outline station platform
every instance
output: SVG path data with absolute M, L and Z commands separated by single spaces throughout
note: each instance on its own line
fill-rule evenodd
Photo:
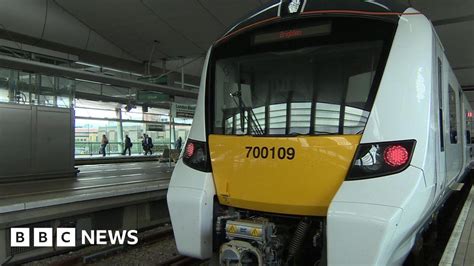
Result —
M 84 165 L 103 164 L 125 163 L 130 162 L 136 162 L 159 161 L 162 155 L 147 155 L 149 156 L 141 155 L 124 156 L 122 155 L 114 155 L 112 156 L 107 156 L 105 157 L 101 156 L 75 157 L 75 165 L 78 166 Z
M 141 162 L 114 164 L 80 166 L 78 176 L 74 177 L 26 181 L 0 184 L 0 265 L 6 257 L 14 255 L 16 261 L 47 251 L 39 249 L 31 249 L 9 248 L 9 227 L 52 227 L 67 224 L 78 228 L 107 228 L 111 229 L 134 228 L 138 229 L 169 221 L 169 216 L 165 199 L 173 168 L 167 163 L 160 163 L 156 161 Z
M 29 210 L 65 204 L 88 201 L 144 192 L 149 192 L 166 189 L 167 188 L 172 171 L 168 164 L 161 164 L 157 162 L 139 162 L 133 163 L 98 165 L 87 165 L 78 167 L 80 171 L 77 177 L 72 177 L 10 183 L 4 184 L 0 184 L 0 225 L 4 224 L 9 221 L 2 216 L 9 213 Z
M 472 186 L 465 202 L 452 233 L 439 264 L 444 266 L 453 265 L 474 265 L 474 206 L 473 202 L 474 198 L 474 189 Z

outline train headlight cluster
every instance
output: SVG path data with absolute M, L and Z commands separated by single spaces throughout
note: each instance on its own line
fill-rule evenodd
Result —
M 403 171 L 409 166 L 416 142 L 415 140 L 406 140 L 404 141 L 390 142 L 378 143 L 360 144 L 357 151 L 350 170 L 345 180 L 355 180 L 371 178 L 392 174 Z
M 184 151 L 183 158 L 183 162 L 188 166 L 194 169 L 206 172 L 210 172 L 210 161 L 208 156 L 208 152 L 207 144 L 204 142 L 188 139 Z

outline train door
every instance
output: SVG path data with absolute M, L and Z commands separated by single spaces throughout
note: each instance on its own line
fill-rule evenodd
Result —
M 464 135 L 461 131 L 460 112 L 461 108 L 460 107 L 459 91 L 458 88 L 454 82 L 453 75 L 452 73 L 448 73 L 449 75 L 449 79 L 447 91 L 448 93 L 448 108 L 447 112 L 448 116 L 448 121 L 446 125 L 448 132 L 448 137 L 446 140 L 446 168 L 447 172 L 446 179 L 448 186 L 458 175 L 462 167 L 463 163 L 463 154 L 462 149 L 463 135 Z
M 470 142 L 471 144 L 470 135 L 470 130 L 468 120 L 468 115 L 466 98 L 464 94 L 463 92 L 462 94 L 462 89 L 459 89 L 459 104 L 460 102 L 459 111 L 459 117 L 461 125 L 461 135 L 458 137 L 462 138 L 461 150 L 463 161 L 462 159 L 461 169 L 465 169 L 470 160 L 471 156 L 469 152 Z
M 458 86 L 458 97 L 459 103 L 458 107 L 459 117 L 459 127 L 458 140 L 460 143 L 461 150 L 460 151 L 460 158 L 462 158 L 460 166 L 460 170 L 464 169 L 466 160 L 466 148 L 467 144 L 466 139 L 466 128 L 465 107 L 465 101 L 463 92 L 458 83 L 457 88 Z
M 473 158 L 472 143 L 472 124 L 473 114 L 472 110 L 469 105 L 468 100 L 467 102 L 466 97 L 464 97 L 465 101 L 464 102 L 464 115 L 465 123 L 464 121 L 465 127 L 465 139 L 466 143 L 465 150 L 465 158 L 466 168 L 470 163 Z
M 437 117 L 436 122 L 437 126 L 436 135 L 436 144 L 437 150 L 435 158 L 436 162 L 436 198 L 442 195 L 446 184 L 446 168 L 445 145 L 445 123 L 445 114 L 446 106 L 445 92 L 443 84 L 446 79 L 444 78 L 443 63 L 444 56 L 443 51 L 436 39 L 435 41 L 436 45 L 436 49 L 435 58 L 433 66 L 434 70 L 433 72 L 435 88 L 434 99 L 435 106 L 437 106 Z

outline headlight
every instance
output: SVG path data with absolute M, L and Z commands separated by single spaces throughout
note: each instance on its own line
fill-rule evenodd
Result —
M 197 140 L 188 139 L 184 151 L 183 158 L 183 162 L 190 167 L 194 169 L 206 172 L 210 172 L 210 161 L 208 155 L 208 151 L 206 142 L 195 141 Z
M 348 174 L 345 180 L 355 180 L 371 178 L 392 174 L 403 171 L 409 166 L 414 150 L 416 142 L 415 140 L 403 140 L 405 141 L 387 142 L 382 143 L 360 144 L 359 146 Z

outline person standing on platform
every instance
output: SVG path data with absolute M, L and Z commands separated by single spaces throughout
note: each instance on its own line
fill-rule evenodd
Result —
M 181 135 L 180 137 L 178 137 L 177 141 L 176 139 L 175 147 L 179 152 L 181 151 L 182 141 Z
M 106 155 L 106 146 L 107 146 L 109 142 L 108 139 L 105 134 L 102 136 L 101 145 L 100 152 L 104 158 Z
M 131 140 L 127 134 L 125 137 L 125 148 L 122 154 L 122 155 L 126 155 L 127 149 L 128 151 L 128 155 L 131 156 L 131 148 L 133 145 L 131 141 Z

